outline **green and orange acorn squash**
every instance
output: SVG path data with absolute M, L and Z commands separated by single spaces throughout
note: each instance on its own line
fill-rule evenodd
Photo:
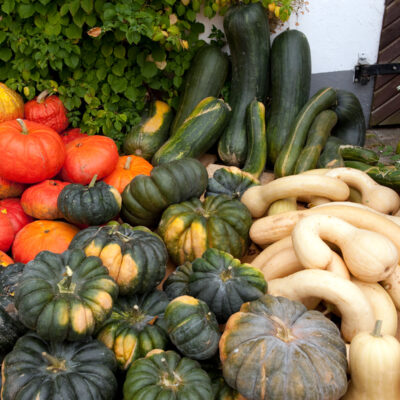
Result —
M 185 263 L 177 267 L 166 279 L 163 284 L 163 289 L 166 294 L 170 300 L 172 300 L 177 297 L 185 295 L 189 295 L 189 286 L 190 276 L 192 273 L 192 263 L 186 261 Z

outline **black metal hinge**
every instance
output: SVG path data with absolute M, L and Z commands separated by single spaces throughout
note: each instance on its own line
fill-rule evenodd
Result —
M 392 74 L 400 74 L 400 63 L 390 63 L 386 64 L 375 64 L 371 65 L 367 64 L 359 64 L 355 66 L 354 81 L 356 83 L 360 83 L 363 85 L 367 84 L 371 76 L 383 75 Z

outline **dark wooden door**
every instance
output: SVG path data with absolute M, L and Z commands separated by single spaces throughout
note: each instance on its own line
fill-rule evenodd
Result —
M 376 77 L 369 126 L 400 125 L 400 74 L 384 75 Z M 400 0 L 386 0 L 385 12 L 383 20 L 378 57 L 379 64 L 400 62 Z

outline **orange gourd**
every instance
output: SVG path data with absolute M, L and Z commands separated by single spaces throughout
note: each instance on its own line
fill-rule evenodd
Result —
M 2 83 L 0 83 L 0 123 L 5 121 L 24 117 L 24 103 L 22 98 L 19 94 Z
M 14 262 L 11 257 L 8 256 L 5 252 L 1 251 L 0 252 L 0 266 L 2 267 L 6 267 L 6 266 L 14 263 Z

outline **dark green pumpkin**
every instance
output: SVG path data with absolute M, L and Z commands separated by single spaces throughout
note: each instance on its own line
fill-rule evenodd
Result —
M 238 311 L 244 302 L 255 300 L 265 294 L 267 289 L 267 284 L 261 271 L 253 267 L 249 264 L 243 264 L 226 252 L 211 248 L 203 253 L 202 257 L 193 261 L 192 266 L 192 272 L 189 278 L 189 294 L 194 297 L 205 301 L 216 316 L 219 322 L 224 323 L 234 313 Z
M 265 295 L 259 299 L 243 304 L 240 311 L 229 318 L 219 344 L 224 378 L 229 385 L 238 391 L 246 398 L 254 400 L 280 399 L 291 400 L 337 400 L 343 396 L 347 388 L 347 378 L 346 374 L 347 364 L 345 344 L 336 325 L 318 311 L 308 311 L 303 304 L 281 297 Z
M 206 303 L 200 300 L 190 296 L 180 296 L 171 301 L 166 308 L 164 316 L 167 327 L 168 334 L 172 342 L 183 355 L 198 360 L 202 360 L 210 358 L 216 354 L 218 349 L 218 344 L 220 336 L 218 323 L 215 316 L 210 310 Z
M 35 333 L 30 332 L 18 340 L 13 350 L 5 357 L 2 367 L 2 384 L 1 399 L 6 400 L 110 400 L 114 399 L 117 387 L 117 383 L 114 373 L 116 369 L 116 361 L 113 353 L 105 346 L 96 340 L 81 342 L 48 342 Z
M 226 167 L 220 168 L 214 172 L 213 177 L 209 179 L 205 195 L 206 197 L 220 194 L 224 194 L 232 197 L 240 199 L 244 192 L 249 188 L 256 185 L 259 185 L 259 180 L 253 177 L 250 173 L 242 171 L 241 169 L 231 166 L 233 167 Z
M 182 264 L 186 261 L 192 261 L 200 256 L 209 248 L 216 248 L 228 252 L 237 258 L 243 257 L 247 249 L 249 240 L 249 231 L 252 221 L 251 215 L 248 209 L 238 200 L 225 195 L 208 196 L 203 203 L 197 198 L 168 207 L 162 215 L 158 230 L 166 245 L 171 258 L 177 265 Z
M 246 400 L 241 394 L 234 389 L 229 386 L 223 378 L 222 371 L 218 370 L 219 371 L 207 371 L 211 379 L 212 383 L 213 396 L 212 400 Z
M 146 176 L 140 175 L 134 178 L 126 187 L 122 194 L 122 206 L 121 215 L 123 220 L 133 225 L 143 225 L 149 227 L 153 227 L 157 225 L 163 211 L 172 204 L 181 202 L 189 199 L 193 197 L 200 197 L 207 185 L 208 179 L 207 169 L 196 159 L 188 158 L 167 163 L 156 167 L 151 171 L 150 176 Z
M 157 399 L 174 400 L 212 400 L 212 394 L 211 381 L 208 375 L 200 366 L 198 362 L 185 357 L 181 358 L 175 351 L 163 351 L 155 350 L 146 357 L 138 360 L 133 363 L 129 369 L 123 387 L 124 400 L 153 400 Z
M 67 221 L 75 224 L 90 225 L 98 225 L 106 223 L 119 214 L 121 207 L 121 197 L 118 191 L 112 186 L 102 181 L 96 182 L 96 175 L 89 185 L 85 186 L 80 184 L 70 184 L 64 187 L 58 196 L 57 205 L 59 210 Z
M 70 243 L 69 249 L 83 249 L 87 256 L 95 256 L 100 257 L 104 265 L 108 268 L 110 276 L 117 282 L 121 294 L 126 294 L 143 293 L 147 291 L 152 290 L 161 282 L 165 275 L 168 256 L 167 250 L 163 242 L 160 237 L 145 227 L 137 227 L 133 228 L 126 224 L 114 224 L 101 227 L 96 226 L 87 228 L 79 232 Z
M 170 300 L 180 296 L 189 294 L 189 284 L 190 276 L 192 272 L 192 264 L 189 262 L 185 262 L 185 263 L 177 267 L 175 271 L 173 271 L 163 283 L 163 290 L 167 295 Z
M 92 256 L 87 257 L 82 249 L 74 249 L 58 254 L 47 251 L 40 252 L 25 268 L 20 279 L 15 295 L 15 304 L 18 310 L 21 322 L 27 327 L 35 331 L 44 339 L 56 341 L 71 340 L 83 340 L 94 332 L 96 326 L 100 325 L 110 314 L 115 300 L 118 294 L 118 287 L 114 280 L 110 277 L 100 258 Z
M 121 369 L 127 369 L 133 361 L 144 356 L 153 349 L 164 349 L 168 341 L 168 337 L 164 321 L 164 313 L 169 301 L 166 294 L 164 292 L 156 290 L 142 295 L 133 295 L 118 298 L 113 307 L 111 316 L 102 324 L 96 338 L 102 342 L 113 351 L 116 357 L 118 364 Z

